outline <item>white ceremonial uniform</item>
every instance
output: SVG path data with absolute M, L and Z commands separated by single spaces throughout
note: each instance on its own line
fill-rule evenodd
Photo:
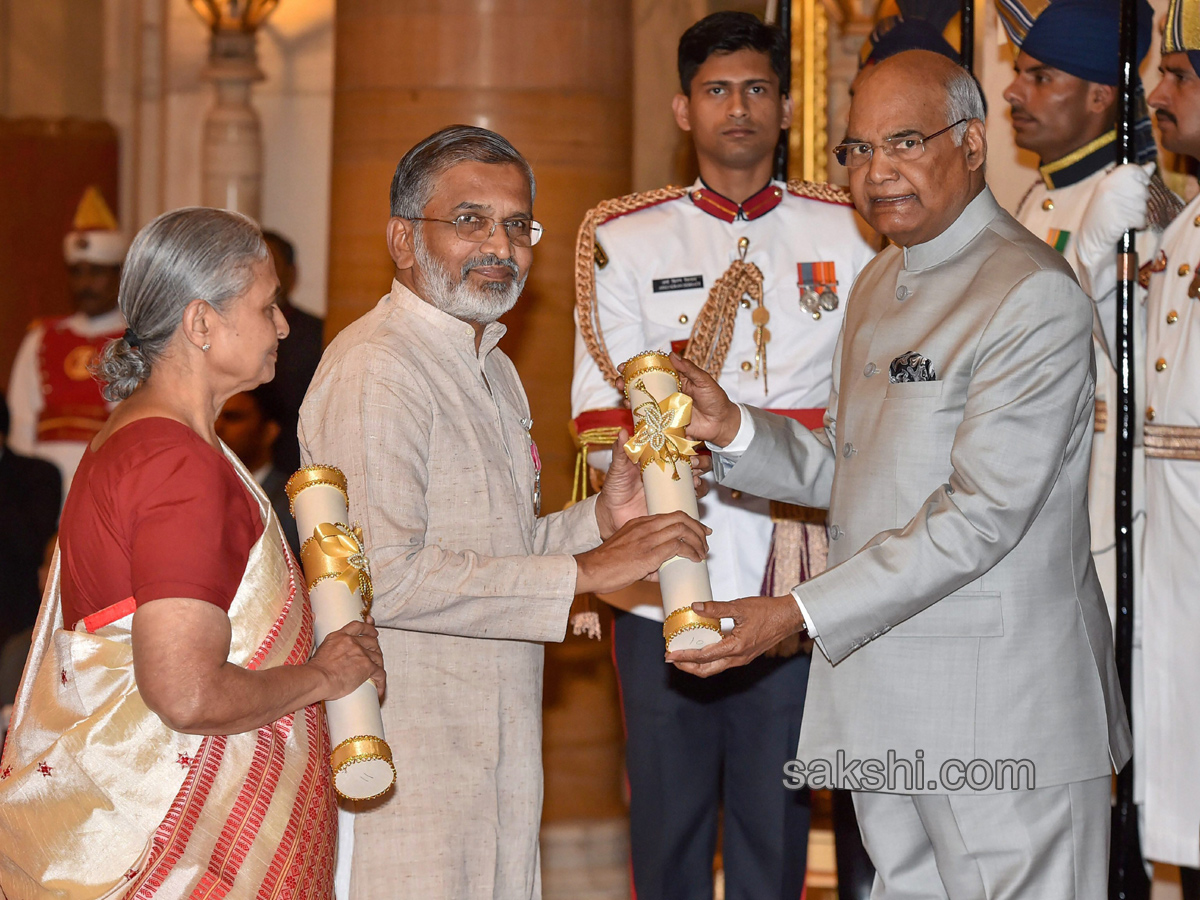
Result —
M 1146 858 L 1193 868 L 1200 867 L 1200 656 L 1200 574 L 1195 561 L 1200 546 L 1200 297 L 1192 287 L 1200 261 L 1200 200 L 1195 198 L 1163 233 L 1162 247 L 1167 267 L 1151 277 L 1147 310 L 1147 351 L 1142 369 L 1146 386 L 1146 522 L 1143 549 L 1144 566 L 1141 611 L 1143 713 L 1134 717 L 1144 745 L 1137 770 L 1144 793 L 1145 826 L 1141 844 Z
M 771 183 L 782 202 L 752 220 L 724 221 L 698 205 L 693 196 L 705 186 L 698 180 L 689 194 L 617 217 L 599 226 L 595 237 L 608 261 L 596 270 L 596 301 L 603 338 L 615 366 L 645 350 L 670 350 L 672 343 L 687 340 L 714 283 L 739 256 L 739 239 L 749 239 L 745 261 L 757 265 L 763 274 L 764 306 L 770 313 L 766 379 L 755 373 L 755 332 L 750 301 L 743 301 L 719 381 L 733 400 L 776 409 L 824 408 L 829 398 L 833 353 L 851 283 L 875 252 L 864 237 L 850 206 L 793 195 L 781 181 Z M 715 601 L 760 594 L 772 531 L 769 501 L 714 486 L 700 504 L 702 521 L 710 527 L 708 564 Z M 620 406 L 621 395 L 607 383 L 577 331 L 571 414 Z M 833 262 L 839 306 L 816 319 L 800 307 L 800 263 Z M 638 605 L 632 612 L 662 622 L 661 605 Z
M 1089 480 L 1089 509 L 1093 555 L 1111 619 L 1115 623 L 1116 554 L 1115 543 L 1116 394 L 1117 384 L 1113 356 L 1116 351 L 1116 284 L 1111 270 L 1097 279 L 1091 278 L 1077 252 L 1079 228 L 1100 183 L 1115 166 L 1111 142 L 1075 160 L 1074 165 L 1093 171 L 1076 181 L 1069 177 L 1073 166 L 1055 162 L 1043 167 L 1043 171 L 1052 170 L 1029 189 L 1013 216 L 1034 234 L 1061 251 L 1086 290 L 1090 289 L 1100 326 L 1095 330 L 1097 418 Z M 1141 433 L 1136 434 L 1134 489 L 1135 542 L 1139 542 L 1144 520 Z M 1137 245 L 1140 262 L 1151 261 L 1157 252 L 1160 234 L 1151 229 L 1138 232 Z M 1136 360 L 1143 354 L 1145 330 L 1145 292 L 1139 288 L 1134 340 Z M 1135 379 L 1135 391 L 1141 393 L 1140 379 Z M 1143 167 L 1151 173 L 1154 164 Z
M 44 459 L 55 464 L 62 474 L 64 502 L 74 474 L 88 441 L 68 440 L 43 441 L 38 439 L 39 417 L 46 405 L 46 393 L 49 386 L 44 384 L 38 361 L 46 325 L 38 324 L 29 330 L 19 347 L 13 363 L 7 395 L 11 419 L 8 444 L 15 453 Z M 58 325 L 83 338 L 89 339 L 106 334 L 119 335 L 126 326 L 119 309 L 92 318 L 79 312 L 59 321 Z

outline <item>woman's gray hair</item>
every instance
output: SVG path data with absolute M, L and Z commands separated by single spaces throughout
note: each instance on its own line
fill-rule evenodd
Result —
M 122 269 L 118 302 L 136 346 L 124 337 L 108 342 L 93 368 L 107 400 L 125 400 L 148 377 L 181 324 L 185 308 L 195 299 L 203 299 L 219 313 L 249 288 L 254 278 L 253 265 L 268 258 L 269 252 L 257 223 L 237 212 L 204 207 L 187 207 L 163 213 L 143 228 L 134 239 Z
M 511 164 L 521 169 L 528 180 L 532 200 L 536 193 L 536 185 L 532 168 L 524 157 L 502 136 L 487 129 L 464 125 L 454 125 L 443 129 L 421 141 L 406 153 L 396 168 L 390 189 L 390 212 L 393 217 L 410 219 L 422 216 L 439 176 L 453 166 L 470 161 L 492 164 Z
M 961 67 L 956 67 L 944 86 L 946 91 L 948 122 L 957 122 L 961 119 L 986 121 L 986 109 L 981 87 L 972 73 Z M 960 145 L 969 125 L 969 120 L 954 127 L 951 133 L 955 144 Z

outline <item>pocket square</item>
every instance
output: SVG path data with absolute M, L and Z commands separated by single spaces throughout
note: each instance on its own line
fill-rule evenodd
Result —
M 909 351 L 893 360 L 890 365 L 889 374 L 891 383 L 923 382 L 936 381 L 937 376 L 932 362 L 915 351 Z

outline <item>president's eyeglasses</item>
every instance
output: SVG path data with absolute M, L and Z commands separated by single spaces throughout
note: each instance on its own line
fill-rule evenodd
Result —
M 905 136 L 887 139 L 880 144 L 874 144 L 866 142 L 850 142 L 837 145 L 833 150 L 838 163 L 848 168 L 858 168 L 870 162 L 876 148 L 881 148 L 889 159 L 905 162 L 910 162 L 919 158 L 924 152 L 926 143 L 931 140 L 970 120 L 969 118 L 963 118 L 928 136 Z
M 436 222 L 453 225 L 457 235 L 461 240 L 474 243 L 483 243 L 493 235 L 497 225 L 502 225 L 511 244 L 516 247 L 527 248 L 537 244 L 543 234 L 543 227 L 539 222 L 529 219 L 511 219 L 500 222 L 490 217 L 473 214 L 463 214 L 451 220 L 421 217 L 407 217 L 414 221 Z

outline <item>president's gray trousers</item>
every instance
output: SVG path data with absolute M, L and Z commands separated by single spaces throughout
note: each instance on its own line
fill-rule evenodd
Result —
M 1107 896 L 1111 778 L 1106 777 L 1030 790 L 975 795 L 963 794 L 907 795 L 855 791 L 853 797 L 865 847 L 877 870 L 871 900 L 1104 900 Z

